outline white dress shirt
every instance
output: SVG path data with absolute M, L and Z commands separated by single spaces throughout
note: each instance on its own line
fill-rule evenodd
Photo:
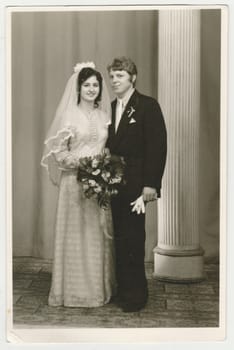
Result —
M 136 89 L 132 88 L 131 89 L 130 88 L 122 99 L 118 98 L 117 99 L 116 110 L 115 127 L 115 131 L 117 132 L 118 127 L 124 110 L 130 98 L 135 90 Z

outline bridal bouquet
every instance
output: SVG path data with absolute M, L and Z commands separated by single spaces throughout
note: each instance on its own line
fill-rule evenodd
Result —
M 77 180 L 82 183 L 84 193 L 87 198 L 96 198 L 100 207 L 104 209 L 107 209 L 110 202 L 110 198 L 118 193 L 119 187 L 125 183 L 124 177 L 124 173 L 125 163 L 123 158 L 115 155 L 110 154 L 109 150 L 105 149 L 102 153 L 94 156 L 80 158 L 78 167 Z

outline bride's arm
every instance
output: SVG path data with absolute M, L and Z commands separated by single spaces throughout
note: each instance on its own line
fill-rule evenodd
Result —
M 75 153 L 73 152 L 72 151 L 70 145 L 71 141 L 71 137 L 67 140 L 65 140 L 62 142 L 60 150 L 58 152 L 54 153 L 54 158 L 55 156 L 56 161 L 61 168 L 70 169 L 76 168 L 78 164 L 78 159 Z

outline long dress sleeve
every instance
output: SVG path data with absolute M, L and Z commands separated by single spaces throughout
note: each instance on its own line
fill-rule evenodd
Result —
M 72 169 L 76 168 L 78 164 L 78 160 L 77 155 L 73 152 L 72 151 L 70 145 L 71 141 L 71 137 L 68 139 L 64 139 L 62 143 L 60 145 L 60 149 L 55 153 L 54 154 L 55 159 L 58 164 L 60 168 L 65 169 Z

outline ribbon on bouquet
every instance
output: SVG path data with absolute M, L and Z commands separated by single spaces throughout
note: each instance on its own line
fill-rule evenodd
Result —
M 108 239 L 113 239 L 114 237 L 113 227 L 112 220 L 111 210 L 109 209 L 105 209 L 101 208 L 100 211 L 100 224 L 103 231 L 104 236 Z

